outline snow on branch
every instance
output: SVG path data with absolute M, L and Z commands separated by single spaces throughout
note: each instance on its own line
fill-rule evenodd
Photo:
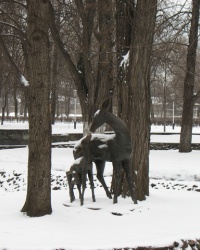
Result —
M 129 63 L 129 52 L 131 51 L 128 51 L 126 55 L 124 55 L 122 60 L 120 64 L 120 67 L 124 66 L 125 68 Z
M 29 87 L 29 83 L 23 75 L 21 75 L 20 81 L 22 82 L 20 83 L 27 87 L 28 85 Z

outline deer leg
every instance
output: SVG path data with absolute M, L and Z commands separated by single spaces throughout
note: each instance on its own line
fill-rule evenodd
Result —
M 84 203 L 84 194 L 86 187 L 86 170 L 84 170 L 86 169 L 82 170 L 82 185 L 81 200 L 81 207 Z
M 94 191 L 94 186 L 93 177 L 93 173 L 92 169 L 90 170 L 88 170 L 88 175 L 90 183 L 92 194 L 92 199 L 94 203 L 96 201 Z
M 70 188 L 70 200 L 72 203 L 75 199 L 74 190 L 74 185 L 75 184 L 71 183 Z
M 81 199 L 81 185 L 79 184 L 77 184 L 77 188 L 79 193 L 79 199 Z
M 75 200 L 75 196 L 73 190 L 74 184 L 73 186 L 72 179 L 72 174 L 68 172 L 67 171 L 67 175 L 66 173 L 67 177 L 68 184 L 69 190 L 70 202 L 73 202 Z
M 114 171 L 113 171 L 115 175 L 115 181 L 114 185 L 115 189 L 114 194 L 113 204 L 117 203 L 118 193 L 119 195 L 120 189 L 120 178 L 121 174 L 120 176 L 121 170 L 120 172 L 121 168 L 120 170 L 121 166 L 121 163 L 119 162 L 113 162 L 113 167 Z
M 82 174 L 78 173 L 80 174 L 77 174 L 77 187 L 79 194 L 79 199 L 81 199 L 81 190 L 82 178 Z
M 134 202 L 134 204 L 137 204 L 136 191 L 134 188 L 134 187 L 131 175 L 129 164 L 129 160 L 124 160 L 122 163 L 123 168 L 126 174 L 126 178 L 128 183 L 129 189 L 131 196 L 131 197 Z
M 96 159 L 95 163 L 97 171 L 97 178 L 102 185 L 105 191 L 108 198 L 112 199 L 112 195 L 111 195 L 110 191 L 109 191 L 104 179 L 103 175 L 105 166 L 105 161 L 97 160 Z
M 74 185 L 72 182 L 69 187 L 70 199 L 71 204 L 75 199 L 74 190 L 73 192 Z

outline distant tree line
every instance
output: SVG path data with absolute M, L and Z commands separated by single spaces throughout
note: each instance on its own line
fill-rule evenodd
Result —
M 152 102 L 151 115 L 152 121 L 164 121 L 164 115 L 165 111 L 171 116 L 172 112 L 166 110 L 172 109 L 172 102 L 175 101 L 175 115 L 180 117 L 182 113 L 183 95 L 183 84 L 186 66 L 186 55 L 191 14 L 191 3 L 180 4 L 175 6 L 170 1 L 158 1 L 158 7 L 153 48 L 151 68 L 151 104 Z M 129 51 L 128 40 L 130 36 L 130 28 L 125 28 L 125 32 L 128 34 L 124 41 L 125 45 L 120 60 L 117 59 L 116 51 L 120 51 L 121 46 L 116 41 L 116 35 L 127 25 L 120 18 L 120 11 L 117 11 L 117 6 L 120 6 L 120 1 L 111 1 L 109 8 L 105 6 L 106 10 L 110 8 L 110 24 L 99 24 L 97 13 L 95 10 L 93 29 L 91 39 L 91 45 L 93 50 L 91 52 L 93 72 L 99 80 L 101 73 L 96 72 L 99 71 L 104 72 L 103 77 L 105 77 L 107 69 L 113 73 L 108 76 L 113 75 L 113 79 L 109 79 L 109 84 L 116 86 L 117 82 L 121 80 L 121 71 L 116 69 L 120 64 L 123 57 Z M 25 75 L 25 58 L 24 54 L 25 46 L 25 36 L 26 10 L 26 1 L 1 1 L 1 38 L 4 43 L 11 54 L 14 62 Z M 70 100 L 73 100 L 73 91 L 76 87 L 74 81 L 64 61 L 63 57 L 52 38 L 50 38 L 51 82 L 51 101 L 52 123 L 55 117 L 69 114 Z M 81 41 L 82 28 L 77 25 L 81 18 L 78 12 L 78 5 L 73 1 L 57 1 L 52 1 L 54 9 L 55 20 L 56 26 L 59 32 L 60 38 L 77 68 L 80 69 L 81 65 L 80 52 L 83 45 Z M 26 117 L 28 112 L 25 94 L 22 87 L 18 82 L 11 66 L 3 52 L 5 49 L 1 42 L 0 52 L 1 59 L 0 62 L 1 73 L 0 86 L 0 106 L 2 115 L 9 116 L 10 111 L 14 112 L 16 119 L 18 115 Z M 98 63 L 105 54 L 100 52 L 99 44 L 100 34 L 99 27 L 106 32 L 103 44 L 108 43 L 110 54 L 109 60 L 114 69 L 105 66 L 108 64 Z M 199 76 L 199 56 L 197 52 L 194 92 L 197 93 L 199 86 L 198 82 Z M 116 97 L 113 105 L 121 112 L 116 101 Z M 105 23 L 102 18 L 100 23 Z M 120 62 L 117 67 L 117 60 Z M 163 119 L 156 119 L 161 116 Z M 112 55 L 113 65 L 111 62 Z

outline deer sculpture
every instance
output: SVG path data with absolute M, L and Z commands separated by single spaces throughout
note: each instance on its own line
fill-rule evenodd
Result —
M 80 146 L 82 150 L 82 157 L 79 158 L 75 160 L 69 171 L 66 173 L 68 182 L 69 188 L 70 201 L 72 202 L 75 200 L 75 196 L 73 191 L 74 185 L 78 185 L 77 186 L 79 192 L 79 196 L 81 205 L 85 204 L 84 203 L 84 194 L 86 187 L 86 181 L 87 173 L 89 178 L 92 194 L 92 198 L 94 203 L 95 201 L 94 186 L 93 178 L 92 159 L 90 149 L 90 142 L 92 135 L 89 133 L 81 142 Z
M 103 175 L 104 170 L 106 161 L 112 162 L 113 167 L 113 171 L 115 175 L 114 191 L 113 204 L 117 203 L 117 198 L 120 191 L 120 185 L 121 169 L 124 169 L 131 197 L 135 204 L 138 202 L 135 196 L 134 187 L 131 176 L 129 161 L 132 149 L 130 135 L 127 127 L 123 120 L 113 114 L 109 112 L 111 97 L 108 97 L 103 103 L 100 109 L 95 113 L 92 124 L 90 128 L 90 132 L 95 132 L 95 130 L 105 123 L 106 123 L 116 132 L 112 135 L 101 134 L 103 135 L 93 134 L 91 141 L 91 149 L 92 161 L 95 163 L 97 171 L 97 178 L 102 184 L 109 199 L 111 195 L 106 185 L 104 180 Z M 82 153 L 81 146 L 80 148 L 78 143 L 73 152 L 75 158 L 81 157 Z

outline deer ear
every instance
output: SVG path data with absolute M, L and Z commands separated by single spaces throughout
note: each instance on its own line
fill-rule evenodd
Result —
M 106 98 L 106 99 L 102 104 L 102 109 L 104 109 L 109 110 L 109 109 L 111 105 L 111 97 L 110 97 Z

